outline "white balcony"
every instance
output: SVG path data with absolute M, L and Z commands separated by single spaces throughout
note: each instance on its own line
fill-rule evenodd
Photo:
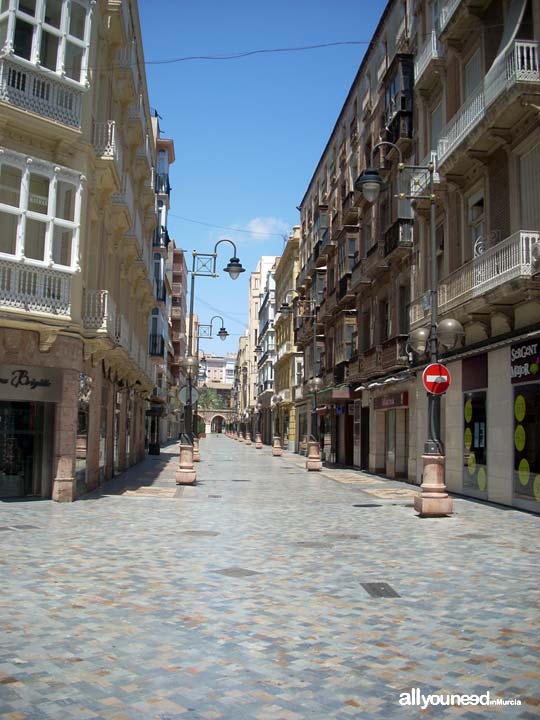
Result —
M 516 40 L 508 51 L 505 58 L 490 69 L 485 78 L 483 83 L 458 111 L 454 117 L 445 129 L 438 145 L 439 166 L 448 159 L 450 155 L 479 122 L 484 118 L 487 108 L 506 90 L 516 83 L 540 83 L 540 73 L 538 43 Z
M 71 274 L 46 268 L 27 265 L 20 262 L 3 259 L 0 262 L 0 306 L 12 308 L 18 308 L 30 311 L 46 313 L 66 317 L 70 317 Z
M 283 357 L 288 354 L 292 353 L 292 344 L 290 341 L 286 341 L 280 345 L 277 351 L 277 359 L 278 361 Z
M 415 170 L 412 175 L 410 187 L 410 195 L 414 197 L 429 194 L 430 190 L 430 173 L 426 170 Z M 434 167 L 433 180 L 435 186 L 440 182 L 440 177 L 437 168 L 437 151 L 431 151 L 429 155 L 419 164 L 426 167 L 431 163 Z
M 443 31 L 455 12 L 461 1 L 462 0 L 447 0 L 447 1 L 442 8 L 440 14 L 440 32 Z
M 414 74 L 415 84 L 418 88 L 424 74 L 431 62 L 439 60 L 442 58 L 443 50 L 438 40 L 436 32 L 432 31 L 428 36 L 426 41 L 419 53 L 414 66 Z
M 139 85 L 139 79 L 137 57 L 135 41 L 131 41 L 131 42 L 117 51 L 116 61 L 119 68 L 123 71 L 129 73 L 133 86 L 134 92 L 129 93 L 132 95 L 138 93 Z
M 94 149 L 97 157 L 107 160 L 113 161 L 116 167 L 117 173 L 120 178 L 123 176 L 123 159 L 122 146 L 119 140 L 115 121 L 110 120 L 103 122 L 98 122 L 94 123 L 93 140 Z
M 438 296 L 439 311 L 443 314 L 471 300 L 478 298 L 510 281 L 530 278 L 539 271 L 533 266 L 531 252 L 533 245 L 540 242 L 540 231 L 519 231 L 489 249 L 477 257 L 466 263 L 441 281 L 439 285 Z M 427 294 L 413 302 L 410 309 L 410 322 L 413 327 L 423 323 L 429 314 L 429 298 Z
M 84 297 L 83 325 L 86 329 L 100 331 L 104 331 L 113 340 L 115 339 L 116 329 L 116 307 L 113 299 L 109 292 L 105 290 L 86 290 Z
M 62 124 L 78 129 L 80 128 L 82 96 L 84 91 L 73 86 L 73 84 L 54 75 L 14 56 L 0 58 L 0 99 L 22 109 L 35 113 Z
M 147 173 L 152 174 L 153 163 L 152 152 L 152 147 L 149 135 L 150 134 L 146 133 L 144 140 L 140 147 L 137 149 L 136 156 L 136 160 L 143 163 L 143 164 L 147 165 Z M 152 192 L 154 191 L 152 187 Z
M 126 207 L 129 213 L 131 221 L 134 221 L 135 217 L 135 209 L 134 196 L 132 184 L 129 175 L 125 174 L 123 180 L 123 187 L 121 192 L 113 193 L 111 199 L 113 205 L 121 205 Z

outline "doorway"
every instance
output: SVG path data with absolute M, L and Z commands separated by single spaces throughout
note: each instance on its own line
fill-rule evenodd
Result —
M 369 470 L 369 436 L 370 432 L 369 428 L 370 412 L 369 407 L 361 407 L 361 439 L 360 462 L 360 468 L 364 470 Z
M 35 496 L 47 497 L 51 495 L 52 457 L 54 419 L 54 403 L 43 403 L 0 401 L 0 498 Z
M 392 478 L 396 475 L 396 410 L 388 410 L 386 413 L 386 475 Z

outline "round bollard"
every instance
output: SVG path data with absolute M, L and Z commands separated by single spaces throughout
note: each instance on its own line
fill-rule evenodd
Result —
M 193 446 L 188 444 L 180 444 L 179 449 L 179 466 L 176 475 L 176 484 L 181 485 L 192 485 L 196 484 L 196 472 L 193 463 Z
M 252 443 L 251 439 L 251 435 L 248 431 L 246 434 L 246 438 L 245 443 L 247 445 L 251 445 Z
M 275 456 L 281 456 L 282 454 L 281 439 L 279 436 L 274 436 L 273 442 L 272 455 Z
M 309 471 L 320 471 L 322 467 L 320 448 L 319 442 L 310 440 L 307 444 L 307 452 L 306 469 Z
M 262 441 L 261 435 L 260 433 L 256 433 L 255 440 L 255 448 L 258 449 L 262 449 L 263 446 Z
M 200 462 L 201 457 L 200 454 L 199 438 L 194 438 L 193 441 L 193 462 Z

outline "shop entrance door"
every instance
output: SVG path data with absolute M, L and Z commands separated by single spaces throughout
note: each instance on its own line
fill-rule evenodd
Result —
M 361 407 L 361 436 L 360 459 L 360 468 L 364 470 L 369 470 L 369 427 L 370 411 L 369 407 Z
M 52 436 L 54 424 L 54 405 L 49 403 L 39 403 L 0 401 L 0 498 L 31 496 L 50 496 L 51 492 Z
M 388 410 L 386 413 L 386 475 L 393 478 L 396 474 L 396 410 Z

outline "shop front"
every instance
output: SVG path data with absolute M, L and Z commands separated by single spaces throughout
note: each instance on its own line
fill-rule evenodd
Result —
M 0 498 L 31 496 L 46 497 L 52 494 L 52 482 L 56 404 L 61 393 L 62 381 L 62 372 L 54 368 L 35 367 L 19 365 L 3 365 L 0 370 Z
M 540 511 L 540 338 L 533 341 L 515 344 L 510 349 L 510 372 L 512 388 L 513 418 L 512 428 L 513 432 L 513 467 L 512 488 L 514 504 L 525 509 Z
M 383 474 L 390 478 L 408 478 L 409 450 L 409 393 L 407 389 L 399 392 L 384 393 L 373 398 L 373 410 L 374 420 L 370 436 L 372 448 L 370 454 L 370 469 Z

